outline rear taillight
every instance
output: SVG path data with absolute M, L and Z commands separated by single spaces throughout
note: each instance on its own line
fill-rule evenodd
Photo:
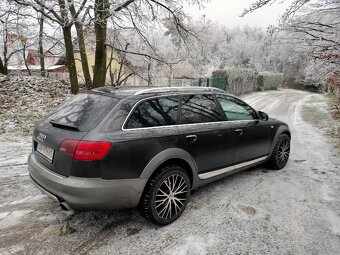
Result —
M 108 152 L 111 146 L 111 142 L 102 142 L 84 141 L 80 141 L 78 144 L 73 158 L 79 160 L 99 160 L 104 158 Z
M 100 160 L 104 158 L 108 152 L 111 146 L 111 142 L 104 142 L 88 141 L 70 140 L 66 139 L 68 140 L 64 140 L 60 146 L 59 150 L 67 155 L 68 155 L 74 159 L 79 160 Z
M 69 156 L 73 158 L 74 156 L 75 151 L 79 142 L 79 140 L 63 140 L 59 148 L 59 152 L 60 151 Z

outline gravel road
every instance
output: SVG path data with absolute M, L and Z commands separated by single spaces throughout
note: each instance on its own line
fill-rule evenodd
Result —
M 271 116 L 287 122 L 290 126 L 292 133 L 292 147 L 291 156 L 287 166 L 281 171 L 271 171 L 262 166 L 239 173 L 194 191 L 187 209 L 179 220 L 168 226 L 158 227 L 147 222 L 139 216 L 136 209 L 105 212 L 87 212 L 75 213 L 62 211 L 58 205 L 41 193 L 29 182 L 26 160 L 31 148 L 31 138 L 0 135 L 0 254 L 170 254 L 340 254 L 340 160 L 337 140 L 332 139 L 330 128 L 339 128 L 339 123 L 331 119 L 326 111 L 322 110 L 327 104 L 327 96 L 292 90 L 280 90 L 255 93 L 243 96 L 244 100 L 259 110 L 265 111 Z

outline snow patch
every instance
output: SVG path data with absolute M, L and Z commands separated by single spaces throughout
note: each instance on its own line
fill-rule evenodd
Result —
M 22 211 L 18 211 L 6 212 L 0 213 L 0 229 L 11 227 L 18 224 L 25 216 L 32 212 L 32 210 L 20 210 Z
M 175 245 L 170 247 L 169 249 L 165 250 L 165 254 L 172 255 L 181 255 L 190 254 L 203 255 L 208 254 L 208 248 L 209 248 L 217 244 L 219 241 L 214 235 L 210 234 L 208 236 L 204 238 L 205 237 L 195 235 L 191 235 L 185 238 L 183 243 L 178 245 L 178 244 Z
M 335 214 L 335 213 L 329 210 L 327 212 L 327 217 L 328 221 L 330 224 L 330 229 L 334 234 L 335 235 L 340 235 L 340 217 L 336 215 Z
M 25 249 L 24 245 L 14 245 L 14 246 L 2 248 L 0 248 L 0 254 L 4 255 L 11 254 L 24 254 Z
M 13 201 L 7 204 L 10 205 L 15 205 L 25 203 L 38 201 L 46 197 L 45 195 L 39 195 L 37 196 L 28 196 L 24 197 L 21 199 Z
M 335 198 L 331 195 L 335 195 L 331 188 L 328 185 L 324 184 L 323 186 L 322 184 L 321 190 L 322 196 L 324 200 L 329 201 L 333 201 Z

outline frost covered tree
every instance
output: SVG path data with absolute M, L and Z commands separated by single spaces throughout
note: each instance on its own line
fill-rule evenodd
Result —
M 118 33 L 121 31 L 135 33 L 146 46 L 152 49 L 145 32 L 146 28 L 151 29 L 157 27 L 165 17 L 171 19 L 178 33 L 182 35 L 188 32 L 181 17 L 185 17 L 182 7 L 183 0 L 81 0 L 60 0 L 56 1 L 48 0 L 14 0 L 18 5 L 29 7 L 57 24 L 62 28 L 67 59 L 72 93 L 77 93 L 78 89 L 78 82 L 74 56 L 72 28 L 75 25 L 85 79 L 86 84 L 88 88 L 104 86 L 106 81 L 107 59 L 107 45 L 120 53 L 133 54 L 141 54 L 137 52 L 129 52 L 123 47 L 124 43 L 108 44 L 107 39 L 107 32 L 108 28 L 117 29 Z M 93 25 L 95 32 L 96 39 L 95 52 L 95 62 L 93 80 L 89 77 L 87 61 L 87 57 L 83 41 L 84 33 L 84 29 Z M 202 0 L 191 0 L 190 2 L 197 5 Z M 157 58 L 153 54 L 149 54 L 148 58 Z
M 276 46 L 274 46 L 274 39 L 271 33 L 264 31 L 260 28 L 246 26 L 242 28 L 231 29 L 213 22 L 203 16 L 197 20 L 192 20 L 189 24 L 190 30 L 194 33 L 189 35 L 185 42 L 180 43 L 181 39 L 171 34 L 171 28 L 168 33 L 174 43 L 178 48 L 178 55 L 184 57 L 187 62 L 195 68 L 199 76 L 205 76 L 210 75 L 213 70 L 228 68 L 252 68 L 261 71 L 279 71 L 279 69 Z
M 14 1 L 2 1 L 0 4 L 0 39 L 2 43 L 0 45 L 2 68 L 2 73 L 7 73 L 7 69 L 8 65 L 21 65 L 26 66 L 27 74 L 32 74 L 28 63 L 27 65 L 27 58 L 31 56 L 27 53 L 32 50 L 38 53 L 38 57 L 41 65 L 41 75 L 46 76 L 45 63 L 45 58 L 46 52 L 56 51 L 56 53 L 60 53 L 61 46 L 59 33 L 54 24 L 50 21 L 44 18 L 44 16 L 37 12 L 18 4 Z
M 322 0 L 307 5 L 293 17 L 286 20 L 282 23 L 281 28 L 287 32 L 294 43 L 295 43 L 297 52 L 303 52 L 308 62 L 308 72 L 305 73 L 311 78 L 317 80 L 321 80 L 331 74 L 340 72 L 340 14 L 340 2 L 333 0 Z
M 9 3 L 5 2 L 0 2 L 0 30 L 1 32 L 0 37 L 2 42 L 1 47 L 2 54 L 0 68 L 2 73 L 7 74 L 8 70 L 7 70 L 10 60 L 14 58 L 18 58 L 18 61 L 25 65 L 25 59 L 26 49 L 31 45 L 34 38 L 32 27 L 32 23 L 27 20 L 31 15 L 26 9 L 12 2 Z M 30 71 L 26 65 L 28 73 L 30 73 Z
M 306 67 L 304 71 L 306 77 L 315 80 L 322 81 L 331 75 L 340 73 L 340 14 L 340 4 L 339 0 L 320 0 L 316 1 L 306 0 L 294 0 L 282 17 L 279 27 L 275 29 L 277 43 L 289 45 L 289 54 L 299 60 L 294 63 L 300 63 L 302 58 Z M 243 15 L 252 12 L 261 7 L 275 1 L 276 0 L 258 0 L 252 4 L 249 8 L 245 9 Z

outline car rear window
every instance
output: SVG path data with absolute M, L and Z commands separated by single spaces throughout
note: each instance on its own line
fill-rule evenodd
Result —
M 62 105 L 53 113 L 47 118 L 47 121 L 56 126 L 63 128 L 72 128 L 81 131 L 88 131 L 96 127 L 99 123 L 116 104 L 118 103 L 119 99 L 101 94 L 87 93 L 79 94 L 73 97 Z

